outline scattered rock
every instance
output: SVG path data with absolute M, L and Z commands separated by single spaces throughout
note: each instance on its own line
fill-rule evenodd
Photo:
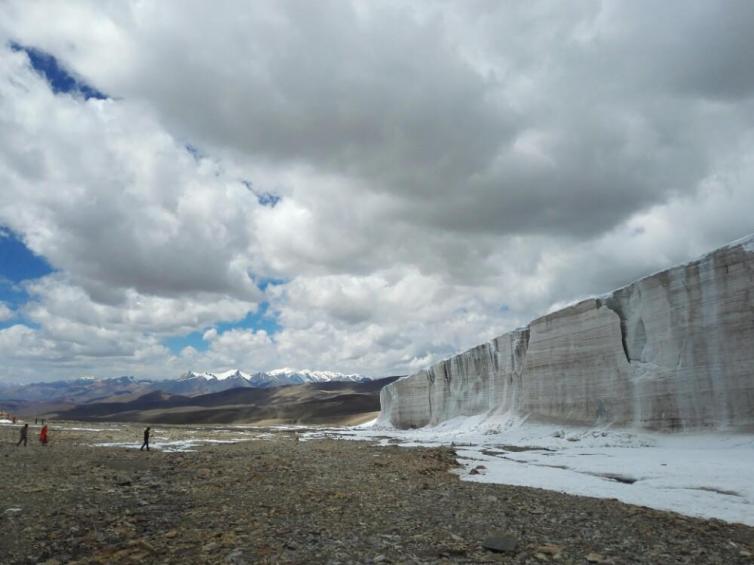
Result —
M 546 543 L 537 547 L 535 550 L 538 554 L 539 553 L 555 558 L 559 558 L 563 551 L 564 547 L 560 545 L 550 543 Z
M 585 556 L 586 561 L 590 563 L 605 564 L 612 564 L 614 560 L 605 557 L 600 554 L 595 552 L 591 552 Z
M 227 555 L 225 559 L 225 562 L 231 565 L 247 565 L 249 562 L 244 555 L 244 551 L 240 548 L 236 548 Z
M 143 539 L 139 539 L 130 544 L 141 549 L 149 553 L 155 553 L 156 551 L 154 547 L 150 543 Z
M 44 562 L 100 564 L 205 562 L 232 565 L 281 562 L 348 563 L 520 562 L 605 564 L 612 563 L 750 563 L 754 528 L 670 514 L 642 507 L 536 489 L 464 482 L 448 471 L 456 457 L 447 449 L 387 449 L 360 442 L 317 440 L 296 443 L 272 433 L 263 441 L 252 441 L 182 454 L 153 451 L 148 459 L 137 450 L 90 447 L 91 438 L 69 432 L 60 449 L 24 452 L 23 482 L 18 480 L 18 466 L 0 466 L 0 484 L 19 486 L 0 492 L 0 564 L 15 565 Z M 120 424 L 107 441 L 118 442 L 139 436 L 143 428 Z M 165 429 L 171 440 L 182 440 L 196 433 L 176 426 Z M 5 451 L 20 456 L 0 441 L 0 461 Z M 123 478 L 133 483 L 125 488 L 116 484 Z M 375 459 L 388 463 L 384 468 L 373 465 Z
M 493 552 L 508 553 L 514 553 L 518 545 L 518 540 L 513 536 L 504 532 L 495 533 L 485 538 L 482 543 L 482 547 Z

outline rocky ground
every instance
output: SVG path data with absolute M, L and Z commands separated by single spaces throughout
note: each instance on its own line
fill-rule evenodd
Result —
M 208 445 L 188 453 L 91 446 L 99 432 L 53 429 L 49 447 L 30 440 L 30 446 L 16 448 L 7 429 L 0 445 L 0 563 L 289 563 L 659 563 L 754 563 L 754 528 L 691 518 L 607 500 L 592 499 L 528 488 L 464 483 L 448 471 L 454 464 L 454 453 L 448 449 L 380 447 L 360 442 L 329 440 L 297 441 L 294 433 L 278 432 L 263 439 L 234 444 Z M 108 440 L 139 439 L 141 428 L 125 426 L 104 432 Z

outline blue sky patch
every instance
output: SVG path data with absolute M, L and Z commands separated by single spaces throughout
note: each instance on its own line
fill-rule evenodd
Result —
M 39 278 L 53 272 L 52 268 L 44 258 L 33 253 L 14 232 L 0 227 L 0 278 L 13 283 L 17 283 L 25 280 Z
M 267 206 L 273 208 L 279 203 L 282 197 L 273 193 L 265 191 L 260 191 L 254 187 L 251 181 L 245 180 L 241 180 L 242 184 L 257 197 L 258 203 L 263 206 Z
M 256 331 L 263 330 L 272 335 L 280 331 L 281 328 L 275 315 L 269 311 L 269 304 L 263 301 L 255 312 L 249 312 L 242 320 L 235 322 L 222 322 L 216 325 L 216 329 L 221 333 L 233 329 L 252 329 Z
M 256 286 L 262 291 L 266 291 L 270 286 L 276 286 L 288 283 L 290 281 L 287 279 L 278 278 L 262 277 L 254 277 L 254 281 Z
M 203 155 L 199 149 L 195 146 L 189 143 L 185 145 L 186 150 L 191 154 L 195 161 L 199 161 L 203 156 Z
M 272 207 L 274 208 L 281 199 L 281 197 L 277 195 L 267 192 L 264 192 L 256 194 L 259 204 L 266 206 Z
M 172 353 L 177 354 L 186 347 L 190 346 L 199 351 L 206 351 L 208 348 L 208 343 L 202 339 L 204 331 L 197 331 L 181 336 L 175 336 L 167 338 L 163 342 L 164 345 L 169 348 Z
M 22 241 L 18 236 L 11 231 L 0 227 L 0 301 L 15 311 L 28 302 L 29 296 L 20 283 L 26 280 L 36 279 L 50 274 L 54 271 L 45 259 L 33 253 Z M 0 323 L 0 329 L 4 328 L 24 320 L 20 316 Z
M 78 94 L 87 99 L 93 98 L 98 99 L 107 99 L 108 96 L 92 86 L 78 79 L 63 67 L 54 56 L 36 48 L 22 45 L 16 42 L 10 42 L 10 46 L 14 51 L 23 52 L 28 56 L 32 67 L 46 79 L 54 93 L 69 93 Z

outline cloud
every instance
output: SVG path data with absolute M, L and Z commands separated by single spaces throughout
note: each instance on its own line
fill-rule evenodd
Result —
M 130 375 L 175 377 L 185 367 L 162 342 L 165 338 L 207 328 L 207 335 L 213 332 L 212 326 L 222 320 L 228 322 L 238 321 L 257 308 L 255 303 L 242 301 L 223 295 L 199 294 L 189 297 L 162 297 L 140 294 L 133 290 L 126 291 L 122 303 L 106 304 L 94 301 L 84 289 L 72 283 L 65 275 L 57 274 L 24 283 L 24 287 L 30 298 L 21 308 L 19 313 L 24 322 L 0 330 L 0 353 L 5 361 L 7 375 L 32 374 L 41 370 L 44 377 L 73 377 L 84 374 Z
M 691 6 L 684 2 L 592 2 L 501 4 L 290 2 L 209 4 L 190 1 L 104 3 L 84 0 L 74 3 L 6 2 L 0 10 L 0 38 L 50 52 L 76 77 L 113 98 L 93 101 L 52 91 L 22 53 L 0 50 L 0 221 L 53 266 L 57 273 L 29 285 L 30 302 L 20 308 L 23 323 L 1 331 L 42 364 L 51 359 L 104 374 L 119 367 L 144 374 L 235 365 L 252 371 L 284 365 L 386 374 L 410 371 L 525 322 L 559 304 L 613 288 L 649 272 L 681 262 L 754 230 L 747 211 L 752 209 L 754 74 L 746 56 L 754 47 L 754 11 L 743 1 Z M 275 332 L 232 326 L 265 303 L 281 328 Z M 164 346 L 165 338 L 199 331 L 204 343 L 173 352 Z M 282 281 L 261 291 L 254 282 L 271 277 Z M 274 207 L 259 201 L 259 194 L 274 194 Z
M 12 319 L 15 315 L 13 311 L 4 303 L 0 302 L 0 322 L 4 322 Z
M 665 200 L 671 192 L 693 192 L 720 152 L 727 153 L 731 129 L 739 129 L 740 108 L 702 108 L 699 103 L 717 94 L 699 91 L 699 84 L 721 84 L 719 96 L 750 97 L 754 79 L 735 49 L 750 46 L 750 11 L 732 3 L 720 25 L 707 9 L 682 10 L 673 2 L 655 10 L 646 4 L 620 4 L 615 8 L 583 3 L 570 8 L 544 6 L 500 7 L 481 13 L 480 5 L 411 8 L 401 4 L 369 9 L 336 2 L 319 2 L 316 8 L 296 3 L 270 3 L 244 18 L 242 6 L 166 2 L 156 7 L 137 3 L 103 14 L 100 4 L 83 3 L 78 10 L 108 24 L 106 34 L 97 26 L 73 39 L 62 30 L 39 29 L 30 8 L 17 17 L 16 26 L 56 52 L 90 80 L 118 96 L 149 102 L 171 129 L 196 138 L 213 147 L 282 168 L 304 163 L 319 173 L 344 178 L 343 202 L 354 203 L 364 192 L 392 194 L 398 201 L 389 219 L 409 220 L 470 237 L 479 232 L 500 234 L 545 233 L 583 237 L 599 235 L 636 212 Z M 122 64 L 110 65 L 111 48 L 124 54 Z M 710 50 L 705 54 L 691 38 L 701 36 Z M 728 86 L 719 78 L 722 71 L 736 83 Z M 587 205 L 593 213 L 587 222 L 582 211 Z M 201 50 L 195 48 L 195 38 L 202 37 Z M 676 31 L 668 40 L 668 24 Z M 75 11 L 57 8 L 69 17 Z
M 80 285 L 102 302 L 121 301 L 126 288 L 163 296 L 200 292 L 220 292 L 252 301 L 261 297 L 250 276 L 253 264 L 247 253 L 253 244 L 252 229 L 255 214 L 264 212 L 254 196 L 237 179 L 226 176 L 218 165 L 207 159 L 197 160 L 174 138 L 167 133 L 145 107 L 111 100 L 83 100 L 64 95 L 54 95 L 41 77 L 30 70 L 25 54 L 5 49 L 0 56 L 0 72 L 7 78 L 0 85 L 0 180 L 5 187 L 0 198 L 0 223 L 23 235 L 26 244 L 55 267 L 72 274 Z

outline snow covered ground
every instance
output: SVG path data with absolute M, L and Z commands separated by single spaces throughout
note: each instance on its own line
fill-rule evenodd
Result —
M 193 427 L 176 425 L 178 426 L 160 427 L 150 436 L 150 449 L 172 452 L 193 452 L 198 446 L 216 444 L 232 444 L 247 441 L 271 439 L 274 432 L 248 426 L 205 426 Z M 91 444 L 98 447 L 114 447 L 134 449 L 139 449 L 142 444 L 142 435 L 133 433 L 139 440 L 98 442 Z
M 657 434 L 620 429 L 568 428 L 523 422 L 519 419 L 500 416 L 490 418 L 480 416 L 454 419 L 438 426 L 411 430 L 380 429 L 374 425 L 309 433 L 307 437 L 333 436 L 352 439 L 375 440 L 385 445 L 417 446 L 455 445 L 462 468 L 459 473 L 463 480 L 535 487 L 593 497 L 618 499 L 624 502 L 696 516 L 754 525 L 754 435 L 733 433 Z
M 229 444 L 238 443 L 239 440 L 193 439 L 195 440 L 179 440 L 150 442 L 150 449 L 169 452 L 188 452 L 195 451 L 195 448 L 201 445 L 216 444 Z M 142 446 L 140 442 L 101 442 L 93 445 L 100 447 L 117 447 L 133 449 L 138 449 Z

